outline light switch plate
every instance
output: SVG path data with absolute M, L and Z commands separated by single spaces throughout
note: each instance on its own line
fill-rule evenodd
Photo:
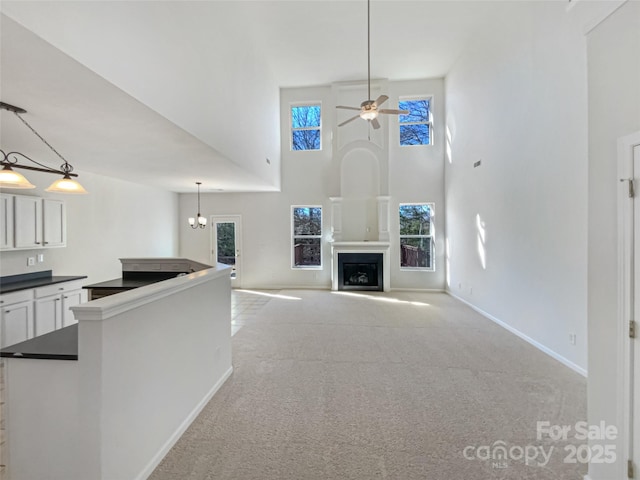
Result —
M 27 262 L 27 266 L 34 266 L 35 264 L 35 257 L 28 257 Z

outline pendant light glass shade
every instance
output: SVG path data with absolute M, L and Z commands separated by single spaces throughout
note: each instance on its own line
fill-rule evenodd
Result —
M 3 169 L 0 172 L 0 187 L 8 188 L 21 189 L 30 189 L 37 188 L 32 184 L 20 173 L 14 171 L 9 165 L 5 165 Z
M 56 193 L 75 194 L 87 194 L 88 192 L 83 188 L 81 184 L 71 178 L 67 174 L 64 177 L 53 182 L 45 191 L 50 192 Z

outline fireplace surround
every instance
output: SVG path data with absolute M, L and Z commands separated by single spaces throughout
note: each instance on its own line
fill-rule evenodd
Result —
M 331 243 L 332 257 L 332 290 L 367 290 L 390 291 L 390 272 L 389 253 L 390 243 L 382 241 L 343 241 Z M 347 268 L 354 270 L 348 276 L 356 275 L 344 289 L 344 259 L 351 265 Z M 372 280 L 374 269 L 376 286 L 366 285 Z M 369 266 L 365 269 L 364 265 L 372 264 L 373 262 L 377 263 L 375 268 Z M 350 254 L 345 257 L 344 254 Z

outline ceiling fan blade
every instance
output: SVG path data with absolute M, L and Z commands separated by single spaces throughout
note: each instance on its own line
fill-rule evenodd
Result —
M 374 129 L 379 129 L 380 127 L 380 123 L 379 123 L 377 118 L 375 118 L 370 121 L 370 122 Z
M 380 95 L 375 101 L 376 106 L 379 106 L 388 100 L 389 97 L 385 95 Z
M 378 113 L 387 114 L 406 115 L 410 113 L 408 110 L 385 109 L 380 109 L 379 108 Z
M 358 107 L 342 106 L 336 106 L 336 108 L 341 109 L 354 110 L 359 111 L 362 109 Z
M 352 117 L 349 119 L 339 124 L 338 123 L 338 127 L 340 127 L 351 122 L 356 119 L 360 118 L 360 115 L 355 115 L 357 116 Z

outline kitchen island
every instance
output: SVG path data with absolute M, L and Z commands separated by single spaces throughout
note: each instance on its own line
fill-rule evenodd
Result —
M 163 457 L 232 372 L 230 322 L 230 268 L 224 265 L 208 268 L 72 307 L 79 324 L 5 349 L 7 394 L 8 478 L 37 478 L 79 480 L 146 479 Z M 77 358 L 68 347 L 73 336 L 77 335 Z

